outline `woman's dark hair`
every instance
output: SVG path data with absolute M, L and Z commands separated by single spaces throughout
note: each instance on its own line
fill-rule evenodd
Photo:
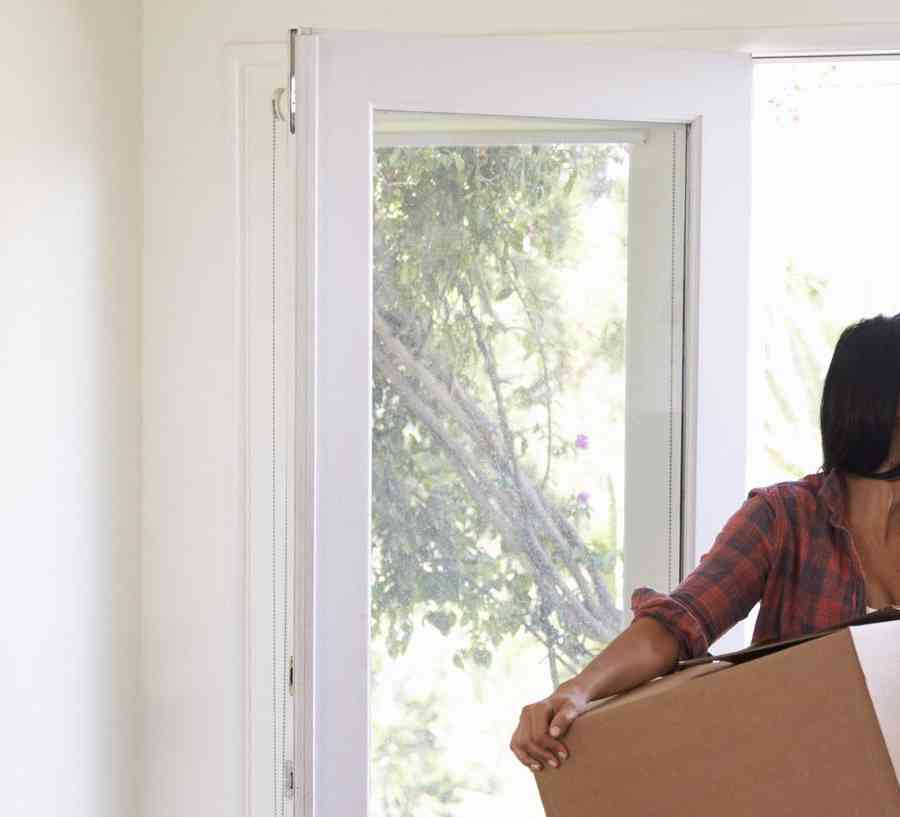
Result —
M 890 317 L 882 315 L 853 324 L 843 331 L 838 341 L 825 379 L 820 412 L 820 420 L 825 473 L 834 468 L 871 477 L 888 458 L 896 422 L 900 395 L 900 314 Z

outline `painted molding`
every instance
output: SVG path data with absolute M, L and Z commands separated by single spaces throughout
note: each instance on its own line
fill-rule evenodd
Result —
M 318 276 L 318 126 L 319 116 L 318 37 L 305 31 L 297 40 L 296 69 L 296 133 L 291 152 L 296 164 L 295 222 L 296 226 L 295 263 L 296 271 L 295 376 L 295 486 L 292 494 L 295 498 L 294 618 L 295 691 L 294 728 L 295 760 L 299 783 L 294 803 L 296 817 L 314 817 L 316 810 L 316 687 L 315 683 L 316 581 L 316 544 L 318 537 L 318 433 L 316 373 L 318 369 L 317 337 L 318 333 L 317 298 Z
M 239 502 L 242 524 L 240 533 L 243 556 L 242 634 L 243 668 L 242 762 L 243 774 L 241 813 L 246 817 L 274 817 L 283 813 L 272 792 L 284 771 L 273 747 L 272 729 L 279 716 L 271 710 L 276 696 L 272 686 L 273 617 L 286 610 L 290 637 L 288 653 L 300 657 L 299 644 L 293 644 L 293 578 L 294 505 L 295 285 L 296 162 L 294 147 L 284 122 L 277 129 L 278 158 L 277 312 L 273 312 L 272 271 L 272 97 L 276 89 L 287 85 L 288 56 L 286 43 L 226 46 L 230 172 L 229 187 L 232 197 L 232 227 L 237 238 L 232 277 L 235 295 L 235 380 L 240 392 L 235 438 L 240 459 Z M 287 533 L 289 597 L 272 608 L 272 522 L 280 533 Z M 273 381 L 276 387 L 278 414 L 274 417 L 277 440 L 275 497 L 272 465 Z M 289 756 L 293 754 L 293 716 L 288 710 L 286 737 Z M 275 350 L 277 365 L 273 379 L 273 316 L 277 327 Z M 290 814 L 297 799 L 285 801 L 283 814 Z M 301 789 L 304 776 L 298 765 L 297 783 Z

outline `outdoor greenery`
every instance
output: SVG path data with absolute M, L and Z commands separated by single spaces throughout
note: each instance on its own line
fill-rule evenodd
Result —
M 374 182 L 375 303 L 374 328 L 373 623 L 393 654 L 401 654 L 422 620 L 445 635 L 458 628 L 466 632 L 469 642 L 453 656 L 456 664 L 488 665 L 496 645 L 523 632 L 545 645 L 554 682 L 561 670 L 571 674 L 621 629 L 622 615 L 610 593 L 610 573 L 615 564 L 616 542 L 610 539 L 585 541 L 578 519 L 587 512 L 584 501 L 554 491 L 553 468 L 560 459 L 573 456 L 585 440 L 561 437 L 553 415 L 558 398 L 579 376 L 570 353 L 576 343 L 560 313 L 557 268 L 565 263 L 579 240 L 574 211 L 582 197 L 608 195 L 607 165 L 625 159 L 621 148 L 592 145 L 379 149 Z M 624 316 L 618 315 L 599 328 L 592 353 L 616 371 L 624 367 Z
M 766 402 L 765 410 L 760 418 L 762 424 L 759 449 L 750 453 L 770 481 L 798 479 L 817 470 L 821 463 L 821 446 L 819 432 L 819 411 L 821 392 L 831 353 L 844 324 L 825 307 L 829 283 L 789 261 L 777 283 L 778 291 L 770 292 L 760 315 L 764 366 L 761 372 Z
M 587 434 L 573 434 L 561 417 L 560 403 L 598 372 L 611 392 L 624 391 L 624 307 L 613 297 L 591 309 L 598 322 L 586 333 L 569 324 L 563 302 L 566 268 L 577 264 L 584 241 L 578 212 L 604 196 L 624 202 L 623 175 L 608 172 L 628 162 L 623 146 L 545 145 L 541 146 L 397 148 L 377 150 L 374 181 L 373 564 L 372 609 L 375 695 L 389 693 L 391 714 L 373 722 L 373 807 L 384 817 L 453 817 L 465 794 L 496 792 L 498 780 L 484 764 L 450 772 L 446 755 L 452 716 L 446 695 L 450 674 L 485 679 L 494 660 L 525 659 L 530 643 L 545 653 L 546 690 L 574 673 L 621 629 L 625 617 L 614 601 L 614 572 L 621 555 L 616 533 L 618 501 L 612 471 L 594 475 L 603 492 L 575 491 L 558 474 L 590 445 Z M 437 665 L 426 671 L 444 691 L 384 690 L 380 680 L 389 662 L 397 663 L 423 628 L 447 644 Z M 624 408 L 613 394 L 609 399 L 612 423 L 621 428 Z M 609 286 L 624 294 L 624 271 Z

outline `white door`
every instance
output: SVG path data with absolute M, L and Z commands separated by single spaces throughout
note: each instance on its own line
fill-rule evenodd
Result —
M 301 38 L 299 125 L 302 178 L 299 287 L 302 313 L 300 390 L 308 408 L 300 430 L 300 532 L 307 531 L 307 560 L 299 559 L 307 719 L 300 787 L 319 817 L 541 815 L 534 783 L 506 749 L 519 709 L 577 670 L 628 622 L 630 591 L 644 584 L 668 591 L 697 559 L 743 492 L 745 299 L 749 206 L 750 58 L 714 54 L 606 49 L 576 42 L 326 34 Z

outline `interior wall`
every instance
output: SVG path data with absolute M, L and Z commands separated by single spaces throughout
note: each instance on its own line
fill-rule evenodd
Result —
M 143 622 L 147 732 L 145 767 L 148 815 L 241 815 L 244 801 L 242 770 L 243 704 L 243 566 L 240 481 L 238 319 L 234 222 L 235 158 L 229 153 L 226 43 L 285 42 L 289 26 L 485 34 L 519 32 L 574 34 L 616 32 L 597 37 L 602 42 L 725 48 L 798 47 L 807 31 L 809 42 L 848 43 L 846 32 L 899 42 L 900 6 L 886 0 L 829 0 L 815 4 L 792 0 L 764 0 L 754 3 L 714 0 L 677 4 L 655 0 L 620 3 L 572 0 L 549 4 L 541 0 L 460 0 L 454 4 L 393 0 L 197 0 L 189 4 L 165 0 L 146 0 L 144 7 L 145 242 L 143 304 L 144 507 Z
M 0 740 L 0 814 L 33 817 L 121 817 L 138 813 L 140 769 L 139 616 L 140 571 L 140 389 L 141 137 L 140 8 L 138 0 L 31 0 L 4 4 L 0 30 L 2 122 L 0 134 L 0 528 L 3 568 L 0 572 L 0 698 L 4 703 Z

